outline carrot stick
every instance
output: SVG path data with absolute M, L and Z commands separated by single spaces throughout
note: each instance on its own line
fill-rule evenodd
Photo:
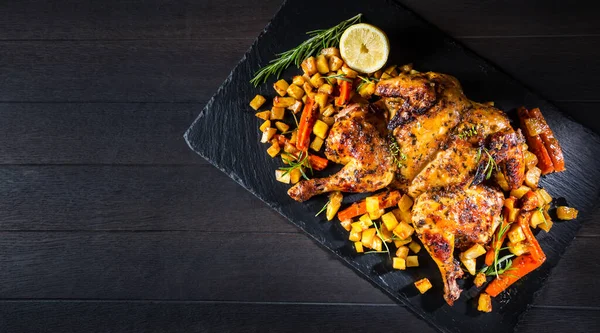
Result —
M 303 151 L 307 151 L 309 147 L 310 141 L 310 135 L 312 131 L 313 127 L 315 123 L 318 118 L 318 111 L 315 107 L 315 103 L 313 99 L 308 97 L 299 122 L 296 146 L 299 149 Z
M 352 204 L 345 209 L 339 212 L 337 216 L 340 221 L 350 219 L 357 216 L 362 215 L 367 213 L 366 206 L 366 200 L 362 200 Z M 389 191 L 376 195 L 379 199 L 379 207 L 383 209 L 391 207 L 398 204 L 401 197 L 400 192 L 396 191 Z
M 521 212 L 517 218 L 517 222 L 520 226 L 525 235 L 527 241 L 529 245 L 530 251 L 531 256 L 536 260 L 543 262 L 545 261 L 546 257 L 542 249 L 537 240 L 533 234 L 530 227 L 530 222 L 529 222 L 531 218 L 532 212 Z
M 544 261 L 537 260 L 530 254 L 525 254 L 518 257 L 514 260 L 510 270 L 508 270 L 501 274 L 487 286 L 485 292 L 491 296 L 495 297 L 515 282 L 537 268 L 541 266 Z
M 496 250 L 500 249 L 507 235 L 507 232 L 504 232 L 499 240 L 495 238 L 491 245 L 486 254 L 485 259 L 485 264 L 490 267 L 494 262 Z M 498 228 L 501 230 L 505 228 L 509 224 L 508 219 L 508 208 L 504 207 L 503 210 L 503 220 L 501 224 Z
M 309 162 L 312 168 L 318 171 L 323 170 L 327 167 L 328 163 L 328 160 L 324 158 L 315 155 L 309 154 Z
M 350 95 L 352 90 L 352 82 L 347 81 L 343 80 L 340 84 L 340 94 L 335 100 L 335 101 L 336 106 L 343 106 L 347 104 L 350 99 Z
M 530 116 L 537 119 L 544 125 L 545 129 L 540 135 L 540 139 L 541 138 L 548 152 L 553 164 L 554 168 L 556 172 L 565 171 L 565 164 L 563 155 L 562 150 L 553 132 L 548 125 L 539 108 L 535 108 L 529 111 Z
M 554 171 L 554 166 L 546 148 L 540 136 L 538 135 L 534 136 L 530 136 L 526 128 L 525 123 L 525 119 L 531 118 L 528 110 L 521 106 L 518 111 L 519 118 L 520 122 L 520 126 L 523 130 L 530 151 L 536 155 L 538 159 L 538 166 L 541 170 L 544 175 L 550 173 Z

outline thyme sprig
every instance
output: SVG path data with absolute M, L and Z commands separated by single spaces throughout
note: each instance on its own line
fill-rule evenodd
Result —
M 260 84 L 266 82 L 269 77 L 273 75 L 279 78 L 283 71 L 292 64 L 299 66 L 303 60 L 317 53 L 320 49 L 338 45 L 342 33 L 350 26 L 361 21 L 363 14 L 359 14 L 349 19 L 341 22 L 336 26 L 326 29 L 315 30 L 307 32 L 309 38 L 296 47 L 287 51 L 277 54 L 275 59 L 271 60 L 267 66 L 263 67 L 256 72 L 254 77 L 249 81 L 256 87 Z
M 279 170 L 285 171 L 283 176 L 290 174 L 293 170 L 298 169 L 306 180 L 309 180 L 309 178 L 305 172 L 306 169 L 310 170 L 311 176 L 313 171 L 309 159 L 309 154 L 301 151 L 297 158 L 293 155 L 288 153 L 282 153 L 282 160 L 288 164 L 288 167 L 280 167 Z
M 335 79 L 350 82 L 352 82 L 352 79 L 348 78 L 345 74 L 332 74 L 334 75 L 325 76 L 321 78 L 324 79 L 331 85 L 332 85 L 332 81 L 329 79 Z
M 484 170 L 484 172 L 486 175 L 485 180 L 490 179 L 494 170 L 498 171 L 499 169 L 497 164 L 487 148 L 483 147 L 482 147 L 478 150 L 477 154 L 477 158 L 476 156 L 477 163 L 479 162 L 482 156 L 482 150 L 486 154 L 488 158 L 486 166 Z
M 405 161 L 407 157 L 405 154 L 400 151 L 400 147 L 398 143 L 394 137 L 390 135 L 390 142 L 389 146 L 392 157 L 395 165 L 396 164 L 400 169 L 403 165 L 403 161 Z
M 468 138 L 477 135 L 477 130 L 475 125 L 472 125 L 471 127 L 465 130 L 458 134 L 458 136 L 459 138 L 465 140 L 463 139 Z
M 390 251 L 386 241 L 382 234 L 381 234 L 376 222 L 374 222 L 373 225 L 375 227 L 377 236 L 382 240 L 382 242 L 386 249 L 386 251 L 380 251 L 386 253 L 387 253 L 389 258 L 391 259 Z
M 379 80 L 379 79 L 368 77 L 365 78 L 365 77 L 358 75 L 357 77 L 361 79 L 361 83 L 357 86 L 356 90 L 357 92 L 360 91 L 360 90 L 364 84 L 370 83 L 373 82 L 378 82 Z

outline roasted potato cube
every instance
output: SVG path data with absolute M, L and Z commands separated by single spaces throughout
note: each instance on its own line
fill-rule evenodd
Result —
M 359 89 L 358 92 L 360 96 L 367 99 L 371 97 L 375 92 L 376 84 L 373 82 L 366 83 L 366 82 L 362 84 Z
M 477 306 L 478 311 L 484 312 L 488 313 L 492 311 L 492 306 L 491 299 L 490 295 L 486 294 L 487 293 L 482 293 L 479 298 L 478 301 L 478 308 Z
M 431 283 L 427 278 L 424 278 L 420 280 L 415 282 L 414 284 L 421 294 L 423 294 L 427 291 L 432 288 L 432 284 Z M 408 265 L 406 265 L 410 267 L 412 266 Z
M 316 120 L 316 121 L 313 128 L 313 133 L 318 137 L 324 140 L 327 137 L 328 125 L 324 122 L 320 120 Z
M 325 84 L 325 80 L 322 77 L 320 73 L 313 74 L 310 80 L 310 84 L 315 88 L 319 88 L 321 85 Z
M 414 241 L 412 241 L 412 242 L 408 244 L 409 249 L 414 253 L 416 254 L 420 252 L 421 249 L 421 245 Z
M 294 130 L 292 133 L 290 140 L 291 145 L 292 144 L 296 144 L 297 140 L 297 130 Z
M 318 88 L 318 92 L 320 93 L 324 93 L 328 95 L 331 95 L 333 92 L 333 86 L 329 84 L 323 84 L 322 86 Z
M 294 84 L 292 84 L 288 86 L 287 90 L 287 94 L 291 97 L 295 98 L 297 100 L 301 100 L 304 94 L 304 90 L 300 87 Z
M 541 198 L 544 203 L 545 204 L 549 204 L 552 202 L 552 198 L 546 190 L 542 188 L 539 189 L 535 191 L 537 192 L 539 197 Z
M 505 199 L 503 204 L 504 206 L 505 207 L 509 209 L 513 209 L 517 206 L 516 205 L 517 198 L 512 196 L 509 196 L 509 197 Z
M 317 56 L 316 61 L 317 71 L 321 74 L 327 74 L 329 71 L 328 60 L 325 56 L 325 55 L 322 54 Z
M 507 241 L 507 246 L 510 252 L 514 254 L 515 256 L 519 256 L 523 254 L 528 252 L 528 247 L 526 243 L 524 242 L 513 243 L 509 241 L 508 243 Z
M 363 215 L 359 217 L 359 221 L 363 223 L 366 227 L 369 227 L 373 225 L 373 221 L 371 219 L 368 214 L 363 214 Z
M 341 192 L 337 191 L 333 192 L 329 195 L 329 204 L 327 205 L 326 212 L 326 217 L 328 221 L 331 221 L 335 216 L 341 206 L 342 200 L 343 200 L 343 196 Z
M 392 231 L 398 225 L 398 221 L 397 220 L 392 212 L 384 213 L 381 217 L 382 223 L 388 231 Z
M 261 143 L 268 143 L 273 137 L 276 134 L 277 130 L 276 128 L 269 127 L 262 133 Z
M 511 223 L 515 222 L 520 212 L 520 209 L 518 208 L 513 208 L 508 210 L 508 214 L 507 219 L 508 217 L 508 222 Z
M 536 193 L 530 190 L 522 196 L 520 200 L 521 202 L 521 206 L 523 210 L 528 211 L 535 209 L 539 206 L 539 199 Z
M 286 173 L 286 171 L 282 170 L 276 170 L 275 172 L 276 180 L 283 183 L 289 184 L 290 182 L 290 173 Z
M 480 244 L 476 244 L 471 247 L 465 251 L 463 253 L 466 259 L 475 259 L 482 255 L 486 253 L 486 249 L 481 245 Z
M 412 224 L 412 214 L 410 210 L 408 211 L 403 211 L 399 209 L 396 209 L 392 211 L 396 217 L 398 221 L 403 221 L 409 224 L 409 225 Z
M 464 253 L 461 253 L 459 256 L 460 259 L 463 264 L 469 273 L 469 274 L 474 275 L 476 274 L 476 260 L 474 259 L 470 259 L 465 257 Z
M 332 104 L 328 104 L 322 111 L 322 115 L 325 117 L 331 117 L 335 112 L 336 111 Z
M 338 48 L 334 47 L 329 47 L 321 50 L 321 54 L 325 56 L 326 58 L 330 58 L 331 56 L 335 56 L 340 57 L 340 52 Z
M 525 175 L 525 184 L 530 187 L 533 188 L 537 188 L 538 184 L 541 174 L 541 169 L 538 168 L 534 166 L 527 171 Z
M 316 103 L 318 104 L 321 110 L 323 110 L 327 104 L 329 95 L 325 93 L 321 92 L 318 92 L 315 96 L 314 98 Z
M 556 210 L 557 217 L 561 220 L 571 220 L 576 219 L 578 214 L 578 210 L 574 208 L 565 206 L 558 206 Z
M 379 213 L 378 212 L 380 208 L 379 205 L 379 198 L 375 196 L 370 196 L 365 199 L 366 205 L 366 209 L 368 213 L 373 214 Z
M 350 241 L 357 242 L 361 240 L 361 236 L 362 232 L 353 228 L 350 230 L 349 239 Z
M 350 219 L 346 219 L 348 220 L 344 220 L 340 221 L 340 225 L 347 231 L 351 231 L 352 227 L 351 226 L 352 220 Z
M 545 231 L 545 232 L 549 232 L 553 225 L 553 222 L 547 211 L 548 210 L 543 210 L 543 214 L 545 219 L 545 223 L 542 223 L 538 224 L 538 228 L 539 228 Z
M 535 228 L 542 224 L 546 223 L 545 217 L 543 213 L 544 212 L 539 209 L 537 209 L 531 216 L 530 220 L 530 224 L 532 228 Z
M 310 76 L 315 75 L 313 74 L 317 73 L 316 59 L 312 56 L 303 61 L 301 64 L 301 69 L 302 67 L 303 72 Z
M 267 99 L 262 96 L 257 94 L 251 101 L 249 104 L 254 110 L 258 110 L 266 101 L 266 100 Z
M 380 237 L 376 236 L 374 236 L 371 243 L 371 247 L 373 250 L 381 252 L 382 250 L 383 241 L 382 241 Z
M 400 258 L 406 259 L 409 253 L 409 248 L 406 246 L 401 246 L 397 248 L 395 255 Z
M 390 231 L 382 225 L 381 226 L 379 229 L 380 237 L 384 242 L 391 243 L 394 237 L 393 233 L 394 232 Z
M 310 95 L 309 94 L 314 92 L 314 87 L 309 83 L 311 82 L 305 82 L 302 86 L 303 90 L 305 91 L 306 95 Z
M 315 151 L 317 152 L 321 150 L 324 140 L 319 137 L 315 137 L 312 141 L 310 145 L 310 148 Z
M 299 182 L 302 177 L 302 173 L 301 173 L 300 169 L 294 169 L 290 171 L 290 180 L 291 184 L 295 184 Z
M 395 246 L 398 247 L 399 247 L 403 246 L 412 242 L 412 237 L 408 237 L 407 239 L 403 239 L 399 240 L 398 239 L 393 241 Z
M 373 238 L 376 234 L 376 229 L 374 228 L 368 228 L 362 232 L 361 241 L 364 247 L 371 248 Z
M 270 118 L 271 111 L 263 111 L 255 114 L 255 116 L 261 119 L 265 120 L 269 120 Z
M 328 65 L 330 70 L 332 71 L 336 71 L 340 69 L 344 64 L 343 60 L 338 56 L 337 56 L 334 55 L 329 58 L 329 62 Z
M 289 125 L 286 124 L 282 122 L 276 122 L 275 125 L 277 129 L 283 133 L 289 130 Z
M 276 96 L 273 100 L 273 107 L 275 107 L 286 108 L 292 106 L 296 101 L 297 100 L 292 97 L 286 97 Z
M 329 127 L 333 126 L 335 122 L 335 119 L 336 118 L 332 117 L 323 116 L 319 119 L 328 125 Z
M 406 262 L 405 258 L 395 257 L 392 260 L 393 265 L 391 266 L 395 269 L 401 270 L 405 270 L 406 268 Z
M 281 80 L 276 81 L 273 86 L 274 90 L 282 97 L 286 95 L 286 90 L 288 89 L 289 85 L 284 79 L 279 79 Z
M 357 77 L 358 75 L 358 73 L 349 67 L 345 65 L 344 64 L 341 68 L 343 74 L 348 78 L 353 79 Z
M 536 166 L 538 162 L 537 156 L 533 153 L 527 150 L 525 150 L 523 154 L 525 163 L 528 170 Z
M 276 107 L 274 106 L 271 110 L 271 120 L 281 120 L 284 118 L 285 110 L 283 107 Z
M 501 172 L 496 172 L 495 175 L 496 183 L 500 186 L 503 191 L 509 191 L 510 189 L 510 188 L 506 179 L 503 173 Z
M 355 250 L 358 253 L 363 253 L 364 251 L 362 242 L 354 242 Z
M 303 76 L 299 75 L 293 77 L 292 83 L 300 87 L 302 87 L 305 82 L 306 82 Z
M 398 207 L 401 211 L 406 212 L 410 211 L 411 208 L 413 204 L 413 201 L 411 197 L 406 194 L 404 194 L 398 203 Z
M 513 196 L 519 199 L 526 193 L 531 190 L 530 189 L 530 188 L 524 185 L 516 189 L 511 190 L 510 192 L 510 196 Z
M 526 239 L 525 235 L 521 227 L 517 224 L 512 224 L 507 234 L 508 237 L 511 243 L 516 243 L 520 242 Z
M 474 282 L 475 286 L 477 287 L 481 287 L 487 280 L 486 275 L 483 273 L 478 273 L 475 275 Z
M 299 100 L 296 100 L 294 104 L 288 107 L 287 109 L 290 110 L 295 114 L 296 114 L 301 111 L 302 111 L 303 107 L 303 103 Z
M 401 239 L 405 239 L 411 236 L 414 232 L 414 228 L 410 225 L 404 221 L 403 221 L 398 224 L 398 225 L 393 231 L 393 233 Z
M 279 153 L 281 149 L 279 144 L 276 141 L 272 143 L 272 145 L 267 149 L 267 153 L 273 158 L 276 157 Z

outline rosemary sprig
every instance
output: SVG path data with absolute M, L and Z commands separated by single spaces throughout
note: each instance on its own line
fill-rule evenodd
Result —
M 353 81 L 344 74 L 334 74 L 327 76 L 321 78 L 325 79 L 331 86 L 332 82 L 330 79 L 335 79 L 350 82 L 352 82 Z
M 297 118 L 294 112 L 291 113 L 294 119 L 296 126 L 297 127 L 299 127 L 298 119 Z
M 472 125 L 471 127 L 465 130 L 458 134 L 459 139 L 463 139 L 471 137 L 477 135 L 477 130 L 475 125 Z
M 390 251 L 386 241 L 382 234 L 380 232 L 376 222 L 373 222 L 373 226 L 375 227 L 377 236 L 382 240 L 382 242 L 386 249 L 386 251 L 380 251 L 386 253 L 387 253 L 389 258 L 391 259 Z
M 326 210 L 328 206 L 331 201 L 332 200 L 328 200 L 318 213 L 315 214 L 315 218 L 316 217 L 322 213 Z
M 488 276 L 494 275 L 497 277 L 504 272 L 510 269 L 512 265 L 512 261 L 510 259 L 515 256 L 513 254 L 507 255 L 499 259 L 499 255 L 500 251 L 507 248 L 496 248 L 494 254 L 494 262 L 492 266 L 485 266 L 479 271 Z M 493 244 L 503 238 L 505 233 L 509 230 L 510 224 L 506 224 L 500 227 L 497 233 L 494 235 L 492 243 Z
M 357 77 L 361 79 L 362 82 L 357 86 L 356 90 L 357 92 L 360 91 L 361 87 L 365 84 L 373 82 L 378 82 L 379 80 L 379 79 L 367 77 L 366 78 L 359 75 Z
M 478 163 L 479 162 L 481 158 L 482 154 L 481 151 L 485 152 L 488 158 L 486 166 L 484 170 L 484 172 L 486 175 L 485 180 L 490 179 L 494 170 L 499 170 L 498 166 L 494 159 L 491 155 L 489 151 L 489 150 L 484 147 L 482 147 L 478 150 L 476 159 Z
M 391 142 L 390 142 L 389 146 L 391 154 L 395 164 L 400 168 L 403 166 L 403 161 L 405 161 L 407 157 L 405 154 L 400 151 L 400 147 L 396 140 L 393 136 L 389 136 Z
M 310 170 L 312 176 L 312 167 L 310 164 L 308 157 L 309 157 L 308 153 L 300 152 L 299 156 L 296 157 L 288 153 L 281 154 L 286 156 L 287 158 L 282 157 L 282 159 L 290 166 L 286 167 L 281 167 L 278 169 L 285 171 L 283 176 L 287 175 L 293 171 L 293 170 L 298 169 L 306 180 L 310 180 L 309 179 L 304 170 L 306 169 Z
M 287 51 L 277 54 L 277 58 L 270 61 L 268 65 L 260 69 L 256 72 L 254 77 L 250 82 L 255 86 L 267 81 L 268 77 L 275 75 L 278 79 L 282 72 L 292 64 L 299 66 L 303 60 L 315 54 L 322 48 L 334 46 L 339 44 L 339 40 L 343 32 L 350 26 L 361 21 L 362 14 L 358 14 L 350 19 L 343 21 L 337 25 L 328 29 L 323 29 L 306 32 L 309 38 L 296 47 Z

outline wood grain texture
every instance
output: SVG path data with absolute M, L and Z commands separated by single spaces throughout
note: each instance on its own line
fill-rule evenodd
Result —
M 68 332 L 76 333 L 135 332 L 155 333 L 222 332 L 314 332 L 387 331 L 393 328 L 399 328 L 403 331 L 429 333 L 435 331 L 402 307 L 394 305 L 386 306 L 307 304 L 279 304 L 188 302 L 132 302 L 50 301 L 0 302 L 0 311 L 3 315 L 3 319 L 0 323 L 0 330 L 7 332 L 35 331 L 39 333 Z M 519 333 L 552 332 L 565 332 L 571 330 L 574 322 L 593 331 L 597 331 L 600 327 L 596 319 L 597 313 L 593 310 L 561 310 L 561 315 L 557 316 L 557 309 L 533 308 L 528 315 L 529 319 L 520 326 Z M 28 318 L 27 323 L 21 318 Z

